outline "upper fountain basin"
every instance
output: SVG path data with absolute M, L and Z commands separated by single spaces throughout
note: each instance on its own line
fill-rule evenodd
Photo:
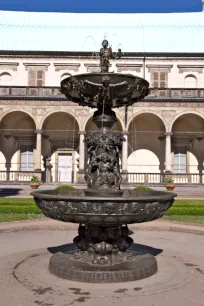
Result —
M 83 106 L 88 106 L 92 108 L 98 108 L 103 105 L 106 107 L 111 108 L 126 106 L 131 105 L 137 101 L 141 101 L 144 97 L 148 95 L 149 91 L 149 83 L 145 80 L 136 76 L 130 74 L 110 73 L 89 73 L 85 74 L 81 74 L 69 77 L 65 79 L 61 82 L 61 92 L 70 100 Z
M 37 205 L 45 215 L 51 218 L 65 222 L 80 223 L 88 225 L 118 225 L 136 223 L 151 221 L 162 217 L 165 213 L 172 205 L 177 194 L 171 192 L 153 191 L 155 190 L 138 192 L 136 191 L 124 190 L 123 196 L 114 197 L 93 197 L 85 196 L 84 190 L 68 191 L 63 191 L 60 193 L 55 190 L 39 190 L 32 193 L 32 194 Z

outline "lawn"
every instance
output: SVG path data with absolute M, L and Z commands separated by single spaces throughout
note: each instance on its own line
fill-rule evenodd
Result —
M 39 219 L 44 217 L 44 216 L 36 205 L 33 199 L 29 198 L 28 199 L 12 198 L 0 198 L 0 222 L 6 222 L 15 221 L 26 220 Z
M 29 220 L 36 219 L 45 218 L 39 209 L 35 204 L 34 200 L 30 198 L 26 199 L 12 198 L 0 198 L 0 222 L 5 222 L 23 220 Z M 176 200 L 172 208 L 168 210 L 166 214 L 163 218 L 167 220 L 172 220 L 176 221 L 187 222 L 204 223 L 204 200 Z

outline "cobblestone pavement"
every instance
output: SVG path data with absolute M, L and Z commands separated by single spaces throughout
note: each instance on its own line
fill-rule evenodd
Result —
M 135 240 L 136 243 L 152 247 L 159 255 L 156 256 L 158 263 L 158 273 L 151 277 L 143 280 L 134 282 L 115 284 L 89 284 L 73 282 L 61 279 L 51 274 L 48 269 L 48 265 L 49 259 L 57 246 L 72 242 L 73 237 L 76 236 L 76 230 L 71 229 L 69 230 L 33 230 L 5 233 L 0 234 L 0 306 L 66 306 L 70 305 L 79 306 L 100 306 L 104 305 L 133 306 L 185 306 L 204 305 L 204 239 L 202 235 L 197 235 L 175 232 L 151 231 L 140 231 L 133 233 L 131 237 Z

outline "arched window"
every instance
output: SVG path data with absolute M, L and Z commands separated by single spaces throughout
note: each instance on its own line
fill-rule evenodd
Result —
M 185 88 L 197 88 L 197 79 L 194 75 L 190 74 L 191 75 L 187 75 L 185 78 Z
M 0 74 L 0 85 L 7 85 L 11 82 L 12 78 L 11 74 L 10 74 L 6 72 L 2 72 L 4 73 Z
M 65 73 L 61 75 L 60 81 L 64 80 L 66 78 L 71 76 L 71 74 L 69 73 Z

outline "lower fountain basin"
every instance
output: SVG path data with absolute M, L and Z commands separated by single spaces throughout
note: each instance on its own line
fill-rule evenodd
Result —
M 155 220 L 161 218 L 172 205 L 177 194 L 170 192 L 154 191 L 154 190 L 138 192 L 137 191 L 125 190 L 122 196 L 114 197 L 95 197 L 85 196 L 84 190 L 68 191 L 59 193 L 57 190 L 37 190 L 32 193 L 37 206 L 39 207 L 44 215 L 50 218 L 66 222 L 78 223 L 86 225 L 97 225 L 110 226 L 146 222 Z

